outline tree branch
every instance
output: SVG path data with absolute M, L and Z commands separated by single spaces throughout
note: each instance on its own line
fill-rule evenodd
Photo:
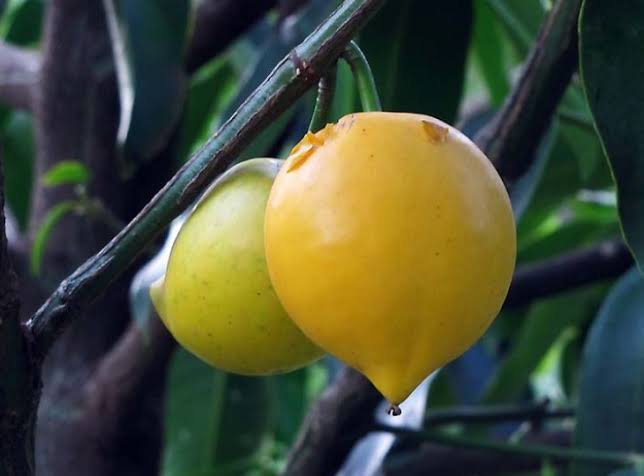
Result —
M 277 4 L 278 0 L 202 0 L 198 5 L 195 17 L 195 25 L 191 43 L 187 58 L 187 68 L 189 72 L 193 72 L 212 58 L 218 55 L 236 38 L 264 15 Z
M 96 255 L 87 261 L 61 284 L 28 323 L 38 350 L 44 357 L 59 334 L 84 311 L 129 265 L 169 222 L 194 201 L 203 189 L 229 166 L 240 151 L 275 117 L 283 112 L 309 89 L 332 62 L 338 58 L 345 46 L 376 10 L 383 4 L 385 0 L 347 0 L 288 57 L 284 58 L 259 88 L 242 104 L 238 110 L 151 201 L 130 224 Z M 289 58 L 296 55 L 305 69 L 296 68 Z
M 144 398 L 146 383 L 155 377 L 164 376 L 168 361 L 175 346 L 175 342 L 157 317 L 152 317 L 144 330 L 139 323 L 132 322 L 111 351 L 105 355 L 92 377 L 86 384 L 83 392 L 86 396 L 86 412 L 91 415 L 96 428 L 100 429 L 101 438 L 108 439 L 115 434 L 123 432 L 123 428 L 127 426 L 127 417 L 132 409 L 137 408 L 138 401 Z
M 510 184 L 526 171 L 534 159 L 538 145 L 551 123 L 552 117 L 577 67 L 577 21 L 582 0 L 557 0 L 540 31 L 538 38 L 516 87 L 495 118 L 479 132 L 474 140 L 492 161 L 503 178 Z
M 27 110 L 32 110 L 32 98 L 38 79 L 38 72 L 40 65 L 40 57 L 37 52 L 28 50 L 8 44 L 4 42 L 0 42 L 0 102 L 10 107 Z
M 334 474 L 344 461 L 354 445 L 364 434 L 364 428 L 371 424 L 374 410 L 381 399 L 380 395 L 363 375 L 352 369 L 344 367 L 331 385 L 323 393 L 309 411 L 301 432 L 290 452 L 290 456 L 283 474 L 290 476 L 320 476 Z
M 17 278 L 12 269 L 9 257 L 5 232 L 4 205 L 4 192 L 2 170 L 0 165 L 0 377 L 0 476 L 28 476 L 34 473 L 34 441 L 35 419 L 40 386 L 39 373 L 31 358 L 29 345 L 20 322 L 19 313 L 20 302 L 18 296 Z
M 490 476 L 497 475 L 501 469 L 509 473 L 531 471 L 537 471 L 541 468 L 543 463 L 542 458 L 532 456 L 499 454 L 483 450 L 449 447 L 433 444 L 423 444 L 418 451 L 406 458 L 401 457 L 395 458 L 384 469 L 384 475 L 389 476 L 423 476 L 433 474 L 444 476 L 460 476 L 474 474 L 478 476 Z M 571 443 L 572 436 L 570 432 L 557 432 L 541 434 L 530 434 L 521 441 L 524 443 L 568 447 Z M 554 461 L 556 467 L 562 466 L 560 461 Z
M 424 427 L 429 427 L 454 423 L 497 423 L 511 421 L 521 422 L 526 421 L 539 424 L 546 420 L 572 417 L 575 413 L 572 408 L 549 408 L 549 402 L 545 401 L 540 403 L 495 405 L 487 406 L 477 405 L 452 407 L 430 411 L 426 416 L 424 422 Z
M 507 297 L 504 306 L 509 307 L 519 307 L 527 304 L 534 300 L 602 280 L 618 277 L 630 268 L 634 262 L 632 255 L 623 241 L 617 239 L 602 242 L 590 248 L 578 250 L 539 262 L 535 264 L 525 265 L 516 271 Z

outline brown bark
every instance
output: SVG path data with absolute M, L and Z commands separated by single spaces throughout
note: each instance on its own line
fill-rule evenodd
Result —
M 115 140 L 119 110 L 114 72 L 111 68 L 111 48 L 101 0 L 54 0 L 48 4 L 44 31 L 41 78 L 34 102 L 38 152 L 36 168 L 37 178 L 61 160 L 75 159 L 85 163 L 92 172 L 91 195 L 99 198 L 117 215 L 123 217 L 135 212 L 130 208 L 140 200 L 120 180 L 115 159 Z M 74 475 L 151 474 L 156 472 L 160 445 L 158 422 L 162 384 L 152 386 L 146 394 L 145 407 L 126 421 L 120 418 L 119 432 L 103 432 L 101 414 L 103 407 L 94 405 L 95 394 L 83 390 L 103 358 L 116 342 L 128 323 L 127 280 L 123 280 L 93 306 L 91 319 L 81 319 L 60 338 L 45 361 L 43 372 L 44 387 L 38 417 L 36 452 L 37 472 L 42 475 Z M 79 216 L 69 215 L 55 227 L 46 247 L 43 264 L 44 288 L 50 288 L 109 240 L 113 232 L 107 226 Z M 39 180 L 35 189 L 32 225 L 32 233 L 51 207 L 62 200 L 74 197 L 71 187 L 46 188 Z M 139 438 L 140 442 L 133 446 L 130 438 Z M 158 173 L 154 179 L 164 180 L 163 173 Z
M 5 231 L 3 177 L 0 165 L 0 476 L 26 476 L 32 474 L 34 469 L 33 452 L 35 416 L 40 383 L 36 365 L 31 358 L 28 339 L 19 319 L 20 302 L 18 296 L 17 279 L 10 262 Z

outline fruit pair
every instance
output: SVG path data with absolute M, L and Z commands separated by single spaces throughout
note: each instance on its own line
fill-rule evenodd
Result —
M 231 177 L 219 180 L 190 217 L 180 233 L 171 256 L 162 300 L 158 286 L 155 301 L 171 332 L 183 345 L 214 365 L 236 372 L 259 374 L 301 366 L 320 355 L 320 351 L 303 336 L 365 374 L 392 404 L 400 403 L 430 373 L 461 354 L 480 337 L 497 314 L 507 293 L 515 259 L 515 228 L 508 196 L 497 173 L 484 155 L 462 133 L 431 117 L 396 113 L 363 113 L 349 115 L 319 132 L 307 134 L 294 149 L 270 187 L 271 173 L 258 182 L 256 169 L 260 163 L 278 165 L 270 161 L 245 163 L 231 170 Z M 256 292 L 270 293 L 271 300 L 258 301 Z M 233 233 L 221 232 L 223 228 L 244 228 Z

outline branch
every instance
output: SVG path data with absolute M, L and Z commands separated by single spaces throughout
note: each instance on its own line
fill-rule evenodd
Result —
M 572 408 L 560 408 L 550 409 L 547 401 L 541 403 L 533 404 L 496 405 L 490 406 L 475 405 L 433 410 L 426 415 L 424 422 L 425 427 L 456 423 L 495 423 L 511 421 L 521 422 L 526 421 L 539 424 L 546 420 L 573 417 L 575 412 Z
M 228 167 L 247 144 L 277 116 L 283 112 L 308 90 L 331 63 L 336 60 L 350 40 L 385 0 L 347 0 L 327 19 L 289 56 L 283 59 L 264 82 L 240 107 L 237 111 L 219 130 L 180 170 L 137 216 L 132 222 L 96 255 L 88 260 L 70 276 L 64 280 L 28 323 L 38 350 L 44 357 L 59 334 L 84 311 L 129 265 L 142 251 L 176 216 L 196 199 L 201 191 Z M 296 56 L 307 67 L 302 69 L 294 67 L 289 58 Z
M 629 467 L 644 464 L 644 454 L 633 452 L 623 452 L 576 448 L 570 449 L 552 445 L 518 443 L 495 440 L 485 437 L 481 438 L 464 435 L 458 435 L 428 430 L 419 430 L 382 424 L 374 424 L 371 430 L 377 432 L 383 431 L 400 436 L 413 441 L 424 441 L 446 446 L 467 449 L 483 450 L 505 455 L 518 455 L 530 458 L 536 458 L 557 461 L 583 461 L 597 465 Z
M 328 387 L 311 408 L 303 425 L 303 429 L 291 450 L 287 465 L 283 474 L 290 476 L 321 476 L 335 473 L 342 464 L 355 443 L 365 434 L 362 429 L 371 424 L 374 410 L 381 399 L 380 395 L 366 378 L 356 371 L 345 366 L 332 385 Z
M 34 436 L 37 401 L 40 389 L 40 381 L 38 371 L 31 358 L 29 346 L 21 325 L 19 315 L 20 302 L 18 296 L 17 278 L 12 269 L 9 256 L 5 231 L 4 206 L 4 192 L 2 171 L 0 166 L 0 377 L 0 473 L 7 476 L 32 475 L 34 470 Z
M 175 342 L 157 317 L 152 317 L 144 331 L 137 322 L 132 322 L 110 352 L 105 355 L 90 380 L 85 385 L 84 392 L 86 396 L 87 416 L 102 433 L 102 439 L 119 431 L 131 409 L 137 408 L 138 401 L 145 396 L 146 383 L 156 376 L 164 374 L 168 361 L 175 346 Z
M 424 444 L 413 455 L 407 458 L 394 458 L 385 468 L 383 473 L 387 476 L 424 476 L 430 474 L 434 474 L 442 476 L 459 476 L 473 474 L 480 476 L 493 476 L 499 473 L 500 468 L 509 473 L 521 473 L 529 471 L 537 471 L 541 469 L 543 462 L 542 458 L 522 455 L 513 455 L 492 453 L 486 450 L 449 447 L 433 444 Z M 558 432 L 542 434 L 530 434 L 521 441 L 533 444 L 542 444 L 563 447 L 567 447 L 571 445 L 572 436 L 570 432 Z M 562 465 L 555 461 L 557 467 Z
M 276 0 L 202 0 L 198 5 L 195 17 L 195 22 L 191 45 L 187 57 L 187 68 L 189 72 L 193 72 L 208 61 L 223 51 L 231 42 L 263 16 L 279 2 Z
M 494 119 L 479 132 L 475 141 L 492 161 L 503 178 L 510 183 L 522 175 L 529 167 L 535 156 L 536 149 L 551 123 L 551 119 L 566 89 L 577 66 L 577 21 L 582 0 L 557 0 L 540 31 L 538 39 L 516 87 L 509 98 Z
M 631 254 L 626 245 L 620 240 L 609 240 L 587 249 L 577 250 L 534 264 L 525 265 L 516 271 L 507 297 L 504 306 L 509 307 L 519 307 L 529 303 L 534 300 L 602 280 L 618 277 L 631 267 L 634 262 Z
M 0 102 L 14 108 L 27 110 L 31 110 L 32 106 L 32 98 L 38 79 L 38 73 L 40 65 L 40 58 L 38 53 L 14 46 L 8 44 L 4 42 L 0 42 Z

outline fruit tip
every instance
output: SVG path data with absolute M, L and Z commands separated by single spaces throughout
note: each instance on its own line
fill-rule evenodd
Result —
M 391 404 L 387 411 L 387 414 L 393 416 L 398 416 L 402 414 L 402 410 L 401 409 L 398 405 L 394 404 Z

